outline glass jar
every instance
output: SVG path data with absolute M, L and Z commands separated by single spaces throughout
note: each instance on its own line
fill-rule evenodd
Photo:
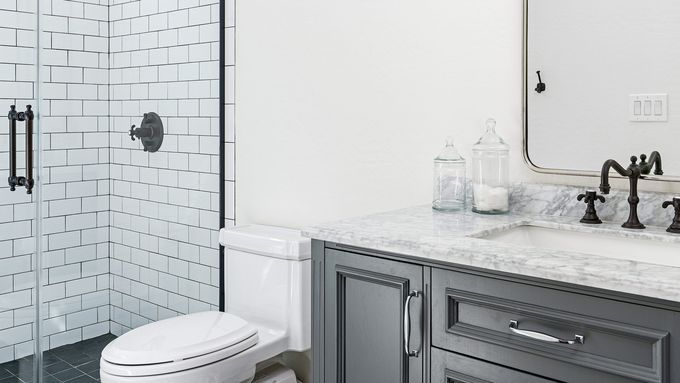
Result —
M 486 124 L 486 132 L 472 148 L 472 166 L 473 212 L 485 214 L 501 214 L 509 212 L 509 147 L 495 131 L 496 123 L 495 119 L 487 119 Z
M 452 211 L 465 209 L 466 195 L 466 164 L 465 160 L 454 146 L 452 138 L 447 138 L 446 145 L 440 154 L 434 159 L 433 201 L 432 205 L 434 209 L 442 211 Z

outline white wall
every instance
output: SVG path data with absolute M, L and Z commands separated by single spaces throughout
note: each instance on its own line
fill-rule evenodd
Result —
M 598 184 L 598 180 L 540 175 L 529 170 L 523 163 L 521 152 L 522 129 L 521 72 L 522 1 L 494 0 L 467 1 L 429 0 L 417 2 L 404 0 L 285 1 L 247 0 L 237 2 L 238 29 L 236 51 L 238 71 L 236 77 L 236 131 L 237 223 L 255 222 L 297 227 L 324 221 L 430 202 L 431 194 L 432 158 L 438 153 L 447 135 L 453 135 L 469 158 L 471 146 L 482 133 L 482 123 L 489 115 L 498 119 L 498 130 L 513 147 L 512 177 L 516 181 Z M 671 186 L 656 184 L 653 188 L 668 190 Z

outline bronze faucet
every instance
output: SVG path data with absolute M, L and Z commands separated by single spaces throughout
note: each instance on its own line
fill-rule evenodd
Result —
M 609 194 L 611 188 L 609 182 L 609 173 L 611 168 L 624 177 L 629 177 L 630 188 L 628 200 L 630 207 L 630 211 L 628 219 L 621 227 L 632 229 L 644 229 L 645 227 L 639 220 L 637 211 L 637 207 L 639 202 L 638 191 L 638 183 L 639 179 L 644 179 L 646 175 L 649 175 L 653 167 L 655 175 L 663 175 L 661 156 L 657 151 L 653 151 L 649 158 L 649 162 L 647 162 L 647 156 L 643 154 L 640 157 L 641 163 L 637 164 L 638 158 L 634 156 L 631 157 L 631 164 L 625 169 L 619 163 L 612 159 L 606 160 L 602 167 L 600 191 L 604 194 Z

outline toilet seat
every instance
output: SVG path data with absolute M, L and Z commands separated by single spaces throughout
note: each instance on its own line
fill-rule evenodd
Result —
M 162 320 L 134 329 L 111 342 L 102 352 L 101 369 L 111 375 L 132 377 L 165 374 L 191 369 L 224 360 L 256 345 L 258 341 L 257 329 L 246 321 L 232 314 L 217 312 L 203 312 Z

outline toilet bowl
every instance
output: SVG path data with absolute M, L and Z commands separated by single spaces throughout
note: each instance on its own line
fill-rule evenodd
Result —
M 100 365 L 100 375 L 102 383 L 127 383 L 186 382 L 235 383 L 250 382 L 255 375 L 257 364 L 272 358 L 286 351 L 307 351 L 311 343 L 310 316 L 311 294 L 311 245 L 309 240 L 301 237 L 299 231 L 259 225 L 251 225 L 220 231 L 220 241 L 225 247 L 226 284 L 225 288 L 226 312 L 199 312 L 154 322 L 129 331 L 113 341 L 103 350 Z

